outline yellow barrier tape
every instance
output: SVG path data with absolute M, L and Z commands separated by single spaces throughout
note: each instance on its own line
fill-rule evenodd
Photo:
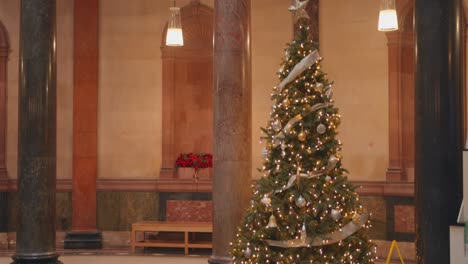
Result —
M 394 249 L 396 247 L 398 255 L 402 264 L 404 264 L 404 260 L 403 259 L 399 248 L 396 241 L 394 240 L 393 240 L 391 245 L 389 253 L 386 260 L 385 264 L 389 264 L 390 262 L 391 257 Z

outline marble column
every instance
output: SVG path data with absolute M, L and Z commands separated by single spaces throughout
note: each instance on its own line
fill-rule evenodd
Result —
M 236 230 L 247 207 L 250 199 L 251 165 L 251 63 L 250 58 L 251 54 L 250 43 L 250 0 L 215 0 L 215 19 L 214 32 L 215 36 L 214 67 L 214 151 L 213 216 L 213 253 L 208 263 L 230 263 L 229 250 L 229 243 L 234 239 Z
M 73 129 L 73 151 L 72 206 L 72 231 L 67 233 L 64 246 L 68 249 L 94 249 L 102 247 L 102 235 L 96 228 L 96 191 L 97 169 L 98 105 L 98 74 L 99 38 L 99 0 L 80 0 L 74 2 L 74 66 Z
M 415 82 L 415 155 L 416 193 L 417 263 L 433 264 L 450 263 L 450 251 L 449 226 L 455 224 L 462 199 L 462 186 L 463 106 L 463 55 L 462 48 L 463 25 L 461 0 L 415 0 L 416 53 Z
M 21 14 L 20 23 L 20 65 L 19 88 L 18 153 L 18 196 L 17 237 L 16 252 L 13 257 L 14 263 L 19 264 L 39 263 L 44 264 L 58 263 L 58 255 L 55 251 L 55 240 L 56 232 L 55 228 L 56 182 L 56 24 L 56 0 L 21 0 L 20 5 Z
M 6 158 L 6 134 L 7 112 L 7 72 L 8 56 L 10 51 L 9 36 L 4 25 L 0 20 L 0 185 L 3 179 L 3 185 L 7 179 Z

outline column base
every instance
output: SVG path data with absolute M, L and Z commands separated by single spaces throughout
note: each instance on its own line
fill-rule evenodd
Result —
M 221 257 L 215 256 L 211 256 L 209 260 L 208 258 L 208 263 L 213 264 L 226 264 L 231 263 L 231 258 L 227 257 Z
M 82 232 L 76 231 L 74 232 L 67 232 L 65 237 L 64 244 L 64 249 L 102 249 L 102 235 L 100 231 Z
M 55 253 L 50 253 L 52 254 L 48 254 L 40 255 L 42 254 L 32 255 L 15 255 L 12 257 L 13 261 L 11 264 L 61 264 L 63 263 L 58 260 L 59 255 Z

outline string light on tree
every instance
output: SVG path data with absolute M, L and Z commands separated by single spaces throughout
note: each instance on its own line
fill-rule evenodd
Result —
M 266 147 L 263 152 L 264 161 L 261 171 L 264 177 L 258 180 L 252 195 L 253 204 L 249 207 L 239 227 L 237 235 L 231 246 L 232 263 L 302 263 L 306 261 L 313 263 L 336 263 L 369 264 L 375 261 L 375 246 L 366 236 L 370 225 L 369 214 L 362 206 L 354 186 L 347 181 L 346 172 L 342 163 L 341 142 L 336 138 L 340 117 L 332 99 L 332 83 L 321 69 L 321 57 L 316 49 L 317 43 L 310 41 L 308 29 L 307 1 L 295 0 L 290 9 L 293 12 L 299 28 L 294 41 L 286 47 L 278 75 L 280 80 L 270 96 L 273 102 L 269 120 L 266 127 L 261 129 L 265 133 Z

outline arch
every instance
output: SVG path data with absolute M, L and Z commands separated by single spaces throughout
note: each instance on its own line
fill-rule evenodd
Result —
M 182 153 L 195 152 L 212 153 L 213 135 L 213 52 L 213 22 L 214 14 L 213 9 L 195 0 L 181 8 L 181 17 L 184 40 L 184 47 L 169 47 L 165 45 L 165 37 L 167 29 L 167 23 L 162 33 L 161 45 L 163 68 L 163 88 L 162 161 L 162 166 L 160 174 L 160 180 L 171 181 L 175 183 L 174 188 L 180 190 L 177 184 L 187 184 L 193 181 L 191 177 L 186 177 L 182 174 L 176 173 L 175 166 L 175 159 Z M 211 169 L 201 170 L 200 177 L 200 184 L 211 184 Z
M 5 26 L 1 20 L 0 23 L 0 179 L 7 179 L 6 158 L 6 133 L 7 111 L 6 105 L 7 93 L 7 67 L 8 57 L 10 50 L 10 45 L 9 36 Z
M 181 8 L 181 18 L 184 41 L 184 46 L 180 47 L 170 47 L 165 45 L 165 39 L 168 25 L 167 22 L 162 33 L 161 42 L 161 47 L 163 58 L 168 57 L 176 57 L 199 56 L 212 56 L 212 53 L 202 54 L 197 54 L 193 52 L 189 52 L 195 50 L 208 52 L 213 45 L 213 25 L 214 13 L 212 8 L 203 4 L 196 0 L 191 2 L 188 5 Z
M 414 47 L 414 0 L 401 0 L 397 2 L 397 12 L 399 16 L 399 30 L 397 31 L 386 33 L 388 44 L 388 79 L 389 101 L 389 166 L 386 173 L 386 179 L 390 181 L 414 181 L 414 66 L 414 58 L 415 54 Z

